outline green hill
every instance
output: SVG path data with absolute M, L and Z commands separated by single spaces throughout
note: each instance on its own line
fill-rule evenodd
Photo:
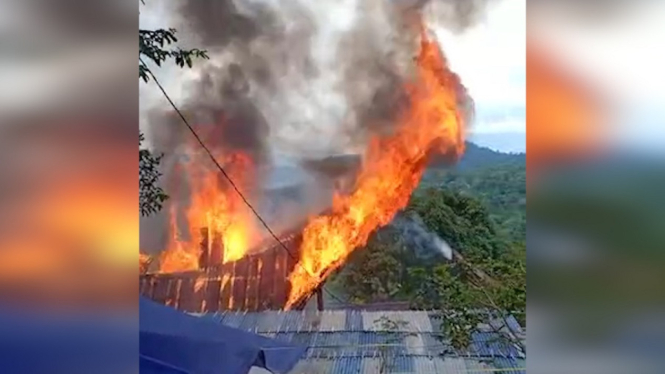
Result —
M 467 142 L 465 152 L 459 163 L 455 167 L 456 170 L 467 170 L 481 168 L 486 168 L 490 166 L 503 165 L 518 165 L 526 167 L 526 153 L 506 153 L 498 152 L 488 148 L 479 146 L 471 142 Z
M 478 198 L 485 203 L 499 228 L 515 240 L 524 240 L 526 233 L 526 155 L 503 153 L 479 146 L 472 143 L 467 143 L 466 153 L 455 167 L 432 166 L 426 173 L 419 187 L 419 192 L 428 188 L 442 188 L 463 193 Z

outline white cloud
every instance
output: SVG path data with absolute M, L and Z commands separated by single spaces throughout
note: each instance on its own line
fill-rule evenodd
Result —
M 484 21 L 460 35 L 456 35 L 441 28 L 434 29 L 453 70 L 459 74 L 475 101 L 477 112 L 488 114 L 504 108 L 526 108 L 526 0 L 504 0 L 490 6 Z M 489 120 L 484 116 L 478 116 L 474 125 L 474 132 L 494 133 L 501 132 L 526 132 L 524 110 L 508 118 L 497 120 Z

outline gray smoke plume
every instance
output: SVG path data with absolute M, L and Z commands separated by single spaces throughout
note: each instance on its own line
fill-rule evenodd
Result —
M 428 23 L 437 25 L 445 28 L 453 32 L 460 33 L 477 24 L 483 19 L 489 6 L 502 0 L 405 0 L 403 5 L 411 9 L 420 11 L 424 16 Z
M 395 117 L 408 103 L 404 95 L 404 83 L 410 78 L 417 47 L 417 30 L 409 20 L 414 11 L 437 15 L 436 22 L 454 28 L 468 27 L 478 18 L 474 16 L 486 2 L 468 1 L 476 4 L 470 8 L 465 1 L 419 1 L 406 7 L 398 1 L 374 0 L 317 1 L 299 0 L 201 0 L 193 1 L 177 0 L 168 5 L 183 48 L 195 47 L 207 50 L 211 58 L 207 61 L 197 61 L 182 86 L 184 95 L 178 106 L 218 158 L 230 151 L 241 150 L 253 156 L 258 164 L 271 165 L 275 154 L 282 153 L 301 161 L 348 153 L 363 154 L 370 134 L 391 132 L 395 123 Z M 173 199 L 186 198 L 187 186 L 178 170 L 183 144 L 191 143 L 191 136 L 178 117 L 161 109 L 147 116 L 150 141 L 156 151 L 164 153 L 163 166 L 165 187 Z M 331 178 L 314 178 L 320 190 L 333 190 Z M 436 2 L 454 7 L 454 14 L 444 13 Z M 315 205 L 321 201 L 300 201 L 299 206 Z M 322 194 L 303 194 L 301 199 L 308 200 L 309 196 Z
M 200 121 L 219 122 L 212 117 L 224 116 L 224 136 L 229 144 L 245 147 L 259 154 L 267 154 L 267 143 L 293 155 L 319 157 L 351 151 L 362 152 L 368 133 L 391 131 L 396 115 L 406 104 L 403 87 L 413 65 L 412 59 L 417 50 L 417 29 L 408 24 L 410 12 L 414 10 L 435 16 L 435 24 L 456 28 L 465 28 L 477 21 L 485 4 L 490 1 L 434 0 L 417 2 L 415 7 L 404 7 L 394 2 L 382 0 L 321 1 L 253 0 L 238 2 L 231 0 L 182 1 L 174 2 L 175 24 L 185 44 L 207 49 L 212 60 L 195 68 L 200 75 L 186 85 L 187 109 Z M 230 136 L 238 131 L 242 133 L 240 144 Z
M 389 225 L 397 231 L 401 239 L 406 245 L 407 248 L 413 249 L 417 257 L 422 258 L 430 258 L 434 255 L 441 255 L 448 260 L 452 260 L 453 256 L 453 251 L 447 243 L 435 233 L 428 230 L 420 217 L 414 213 L 399 213 Z

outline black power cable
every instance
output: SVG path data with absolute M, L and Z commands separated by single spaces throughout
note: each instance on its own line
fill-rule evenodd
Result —
M 172 100 L 158 80 L 140 56 L 139 60 L 162 93 L 195 138 L 199 144 L 205 151 L 215 165 L 256 217 L 269 233 L 286 252 L 294 260 L 296 264 L 300 264 L 298 259 L 278 237 L 243 194 L 228 174 L 215 158 L 211 151 L 207 147 L 191 125 L 189 123 L 182 113 Z M 338 302 L 345 304 L 349 304 L 349 302 L 343 300 L 325 288 L 321 289 Z M 306 273 L 312 277 L 316 277 L 303 267 Z

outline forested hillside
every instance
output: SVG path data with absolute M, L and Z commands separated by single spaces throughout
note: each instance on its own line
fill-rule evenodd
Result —
M 523 240 L 526 234 L 526 154 L 510 154 L 502 153 L 478 146 L 472 143 L 467 143 L 467 151 L 458 165 L 454 168 L 432 167 L 425 175 L 418 190 L 422 191 L 429 188 L 440 188 L 461 193 L 480 199 L 487 207 L 492 218 L 503 232 L 507 234 L 514 240 Z
M 489 148 L 480 146 L 471 142 L 466 142 L 466 146 L 464 154 L 457 164 L 452 168 L 461 171 L 471 170 L 479 168 L 484 168 L 497 165 L 503 165 L 507 164 L 522 165 L 526 165 L 526 157 L 525 153 L 506 153 L 495 151 Z M 447 165 L 434 161 L 432 167 L 435 169 L 449 169 Z
M 466 344 L 476 322 L 487 322 L 474 311 L 489 307 L 498 313 L 508 310 L 524 323 L 526 275 L 526 217 L 525 154 L 502 154 L 469 143 L 465 157 L 456 168 L 436 166 L 429 169 L 402 215 L 416 215 L 421 221 L 421 225 L 444 240 L 451 248 L 464 256 L 464 261 L 448 261 L 442 254 L 425 257 L 396 225 L 390 225 L 380 230 L 372 236 L 366 246 L 355 251 L 341 272 L 328 282 L 327 288 L 352 303 L 395 302 L 408 302 L 413 308 L 440 309 L 450 323 L 443 327 L 458 347 Z M 473 277 L 480 272 L 486 276 L 482 282 Z

